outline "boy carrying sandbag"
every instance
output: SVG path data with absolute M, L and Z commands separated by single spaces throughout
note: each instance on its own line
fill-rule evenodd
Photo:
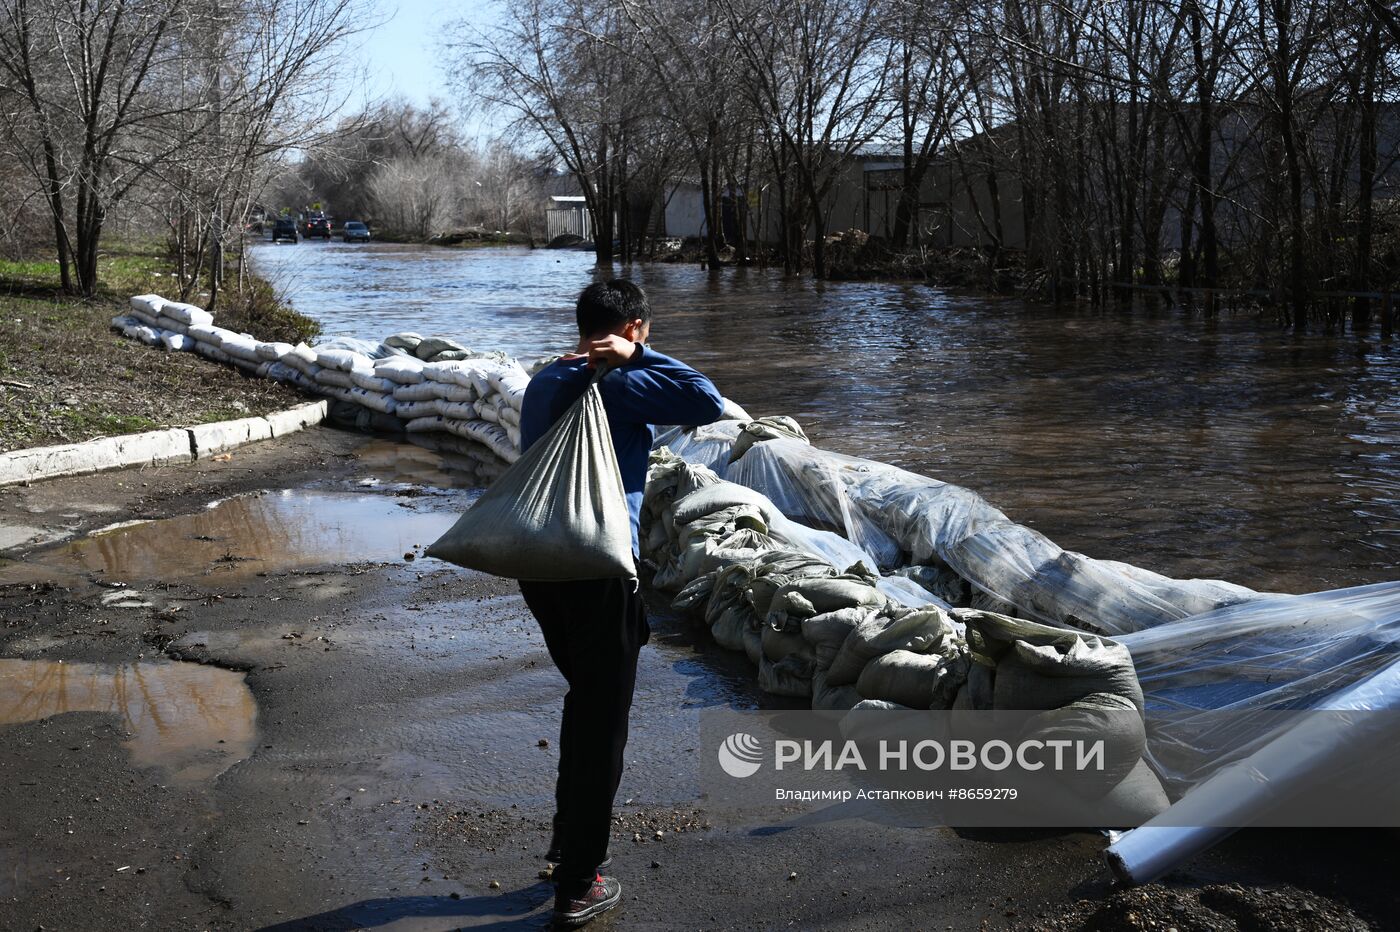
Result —
M 650 635 L 636 579 L 617 577 L 564 582 L 520 582 L 523 597 L 540 625 L 550 656 L 570 686 L 564 702 L 552 842 L 546 858 L 556 864 L 556 925 L 582 925 L 621 901 L 621 883 L 599 872 L 607 865 L 613 801 L 620 781 L 639 651 Z M 709 379 L 685 364 L 646 347 L 652 312 L 640 287 L 620 280 L 592 284 L 579 295 L 576 308 L 579 339 L 577 351 L 540 371 L 529 383 L 521 413 L 521 446 L 528 450 L 587 390 L 600 364 L 609 368 L 598 382 L 628 504 L 633 554 L 638 550 L 638 525 L 654 425 L 703 425 L 720 418 L 724 400 Z

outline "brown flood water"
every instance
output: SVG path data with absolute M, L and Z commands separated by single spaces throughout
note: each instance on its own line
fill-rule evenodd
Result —
M 256 740 L 257 706 L 242 673 L 192 663 L 148 662 L 113 665 L 57 661 L 0 659 L 0 725 L 18 724 L 72 712 L 114 713 L 129 736 L 124 743 L 135 765 L 160 768 L 170 781 L 190 783 L 211 779 L 251 754 Z
M 917 284 L 792 282 L 769 270 L 725 270 L 713 275 L 685 265 L 642 265 L 627 273 L 647 288 L 657 313 L 653 344 L 700 367 L 753 414 L 792 414 L 823 447 L 884 461 L 974 489 L 1017 520 L 1038 528 L 1062 546 L 1180 576 L 1219 577 L 1264 590 L 1307 591 L 1396 579 L 1400 571 L 1400 343 L 1314 335 L 1296 338 L 1252 313 L 1203 318 L 1178 309 L 1089 310 L 1044 308 L 1016 300 L 967 296 Z M 473 346 L 529 353 L 555 351 L 571 341 L 572 299 L 596 274 L 588 253 L 542 250 L 456 250 L 377 244 L 367 248 L 309 244 L 254 250 L 258 269 L 287 287 L 298 309 L 321 320 L 327 333 L 377 339 L 399 330 L 450 334 Z
M 423 497 L 305 490 L 280 490 L 225 499 L 198 513 L 115 528 L 8 563 L 0 560 L 0 583 L 87 580 L 104 583 L 198 579 L 206 583 L 242 579 L 260 572 L 281 571 L 326 564 L 403 560 L 404 554 L 434 541 L 453 523 L 463 504 L 437 503 Z M 452 477 L 425 464 L 421 455 L 435 456 L 409 446 L 421 456 L 408 459 L 407 475 L 386 466 L 383 445 L 373 444 L 366 464 L 369 482 L 439 481 L 450 486 Z

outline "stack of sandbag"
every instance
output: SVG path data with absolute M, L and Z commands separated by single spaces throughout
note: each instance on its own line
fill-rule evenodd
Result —
M 126 336 L 171 351 L 188 351 L 193 349 L 193 340 L 187 336 L 189 325 L 212 325 L 212 315 L 199 307 L 179 302 L 168 301 L 155 294 L 130 297 L 128 314 L 113 318 L 112 325 Z
M 844 680 L 829 684 L 826 673 L 862 612 L 875 613 L 885 624 L 912 615 L 904 624 L 937 634 L 892 642 L 887 651 L 916 644 L 921 650 L 953 645 L 958 637 L 937 599 L 905 576 L 890 580 L 869 569 L 864 553 L 836 535 L 803 527 L 786 519 L 761 493 L 721 480 L 711 469 L 684 461 L 663 448 L 653 453 L 642 508 L 640 543 L 642 557 L 656 569 L 652 586 L 675 593 L 673 607 L 701 617 L 719 645 L 744 653 L 758 666 L 760 687 L 773 694 L 811 699 L 818 708 L 850 708 L 862 698 L 855 686 L 864 662 L 874 657 L 852 647 L 861 660 Z M 915 692 L 902 687 L 893 694 L 909 699 Z M 934 686 L 930 681 L 925 709 L 934 701 Z M 957 686 L 945 689 L 949 705 Z
M 398 414 L 410 434 L 446 433 L 481 444 L 508 462 L 515 462 L 520 452 L 520 412 L 529 377 L 516 362 L 503 360 L 497 355 L 476 354 L 466 358 L 424 363 L 416 367 L 404 360 L 383 364 L 380 374 L 395 382 L 393 392 Z
M 1079 774 L 1067 784 L 1086 802 L 1086 824 L 1136 825 L 1164 810 L 1170 804 L 1159 780 L 1143 758 L 1146 745 L 1142 692 L 1131 655 L 1125 646 L 1111 639 L 972 609 L 956 610 L 953 615 L 965 625 L 972 668 L 954 706 L 958 709 L 1043 712 L 1027 722 L 1020 740 L 1048 740 L 1059 737 L 1104 739 L 1106 767 L 1098 774 Z
M 1032 529 L 1017 524 L 970 490 L 919 476 L 892 466 L 811 447 L 800 427 L 787 418 L 764 418 L 752 423 L 721 423 L 699 428 L 674 428 L 657 438 L 680 456 L 713 467 L 721 477 L 761 492 L 786 515 L 810 526 L 832 530 L 862 547 L 881 569 L 917 563 L 945 570 L 958 580 L 947 587 L 966 593 L 949 602 L 1111 635 L 1123 634 L 1254 599 L 1260 594 L 1219 580 L 1176 580 L 1136 567 L 1066 551 Z

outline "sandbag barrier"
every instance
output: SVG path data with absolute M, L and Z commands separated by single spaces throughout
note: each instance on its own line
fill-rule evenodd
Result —
M 112 327 L 127 336 L 170 351 L 189 351 L 242 369 L 252 374 L 297 386 L 334 400 L 331 419 L 367 430 L 407 433 L 411 439 L 432 436 L 432 446 L 442 446 L 445 435 L 471 442 L 509 464 L 520 457 L 519 413 L 530 374 L 520 363 L 502 353 L 474 351 L 450 339 L 409 333 L 395 334 L 379 344 L 340 337 L 315 346 L 259 341 L 249 335 L 216 326 L 209 311 L 151 294 L 130 298 L 130 313 L 112 319 Z M 536 361 L 535 370 L 555 357 Z
M 642 556 L 655 566 L 655 586 L 671 592 L 677 609 L 700 614 L 720 644 L 746 652 L 758 667 L 762 688 L 782 695 L 809 696 L 814 707 L 836 709 L 885 704 L 923 708 L 984 707 L 1000 663 L 968 647 L 980 625 L 1022 624 L 1024 648 L 1044 647 L 1044 625 L 1089 648 L 1119 640 L 1131 653 L 1145 711 L 1231 709 L 1245 715 L 1274 709 L 1325 707 L 1330 697 L 1365 690 L 1372 709 L 1400 707 L 1400 688 L 1385 676 L 1400 652 L 1400 582 L 1300 596 L 1260 593 L 1219 580 L 1176 580 L 1129 565 L 1066 551 L 1030 528 L 1018 525 L 971 491 L 880 463 L 813 448 L 799 425 L 787 418 L 752 418 L 728 401 L 725 420 L 711 426 L 660 433 L 643 510 Z M 410 441 L 440 451 L 468 476 L 490 481 L 501 471 L 491 455 L 512 463 L 518 456 L 519 399 L 529 376 L 554 356 L 524 367 L 501 354 L 475 353 L 449 340 L 400 333 L 382 343 L 340 339 L 317 347 L 268 344 L 217 327 L 202 309 L 148 295 L 132 299 L 132 314 L 112 320 L 124 334 L 172 351 L 191 351 L 334 398 L 361 429 L 406 430 Z M 1240 751 L 1241 726 L 1228 735 L 1196 735 L 1189 761 L 1150 732 L 1142 758 L 1176 797 L 1208 775 L 1201 763 Z M 1155 805 L 1152 786 L 1135 766 L 1130 800 Z M 692 499 L 678 523 L 674 505 L 680 498 L 725 481 L 726 487 Z
M 936 571 L 883 575 L 870 567 L 871 556 L 838 534 L 792 522 L 769 498 L 751 488 L 721 479 L 712 468 L 685 460 L 664 446 L 654 450 L 641 513 L 641 557 L 656 568 L 652 587 L 672 594 L 673 609 L 702 619 L 719 645 L 745 654 L 757 668 L 759 686 L 769 693 L 808 700 L 815 709 L 1024 710 L 1091 714 L 1102 711 L 1119 726 L 1111 741 L 1109 777 L 1092 789 L 1100 795 L 1090 802 L 1114 825 L 1138 824 L 1167 809 L 1166 793 L 1143 758 L 1146 742 L 1142 695 L 1129 652 L 1114 640 L 967 607 L 954 608 L 919 581 L 950 589 Z M 738 432 L 763 442 L 797 434 L 789 423 Z

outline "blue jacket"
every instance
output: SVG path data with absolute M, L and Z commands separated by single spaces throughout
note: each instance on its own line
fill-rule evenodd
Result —
M 723 410 L 723 398 L 708 378 L 681 362 L 645 347 L 639 357 L 605 375 L 599 382 L 631 516 L 631 530 L 634 553 L 638 551 L 639 518 L 653 436 L 652 425 L 704 425 L 718 420 Z M 523 401 L 520 427 L 522 449 L 526 449 L 543 436 L 560 416 L 584 393 L 595 372 L 588 368 L 586 356 L 573 359 L 561 359 L 537 373 L 530 382 Z

